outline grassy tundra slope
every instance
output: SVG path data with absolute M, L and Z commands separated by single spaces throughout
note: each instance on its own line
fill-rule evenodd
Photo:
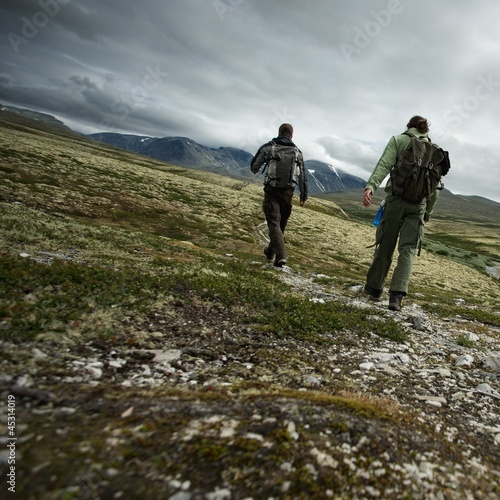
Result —
M 497 372 L 480 364 L 483 357 L 500 350 L 499 283 L 482 270 L 499 258 L 497 226 L 460 216 L 436 219 L 430 245 L 416 262 L 407 312 L 391 313 L 382 305 L 368 303 L 360 290 L 372 252 L 373 228 L 362 220 L 355 220 L 331 200 L 311 199 L 305 209 L 295 206 L 287 235 L 291 267 L 281 271 L 265 265 L 262 253 L 266 233 L 261 210 L 262 187 L 171 165 L 94 143 L 72 133 L 2 112 L 0 116 L 0 289 L 1 403 L 4 416 L 9 395 L 15 398 L 15 428 L 8 428 L 5 415 L 0 422 L 1 435 L 16 434 L 15 488 L 25 498 L 288 498 L 357 498 L 375 496 L 386 498 L 492 498 L 499 494 L 498 403 L 494 394 L 478 401 L 474 391 L 479 382 L 487 382 L 492 390 L 500 390 Z M 384 355 L 394 356 L 402 365 L 360 363 Z M 454 360 L 465 353 L 476 360 L 465 368 L 457 368 Z M 6 459 L 1 461 L 2 478 L 9 471 Z M 418 330 L 407 316 L 425 322 Z

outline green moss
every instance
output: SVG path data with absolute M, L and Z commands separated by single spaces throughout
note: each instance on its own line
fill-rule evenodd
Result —
M 116 314 L 124 309 L 138 309 L 154 299 L 165 285 L 159 279 L 152 276 L 131 273 L 104 268 L 84 266 L 69 262 L 57 260 L 51 265 L 41 264 L 24 258 L 1 255 L 0 261 L 0 337 L 18 341 L 34 337 L 40 333 L 53 332 L 64 334 L 72 323 L 80 321 L 89 314 L 101 310 L 106 310 L 119 305 Z M 102 328 L 101 332 L 95 332 L 105 335 L 111 333 L 111 324 L 93 324 L 94 329 Z
M 367 311 L 334 302 L 320 303 L 297 297 L 286 297 L 275 303 L 275 307 L 263 312 L 259 320 L 260 324 L 266 324 L 267 328 L 281 335 L 290 335 L 298 339 L 311 341 L 315 343 L 336 343 L 335 337 L 337 333 L 346 330 L 354 331 L 361 335 L 368 335 L 374 333 L 380 336 L 402 343 L 407 337 L 407 333 L 400 324 L 390 319 L 383 321 L 373 321 Z
M 441 304 L 436 304 L 432 303 L 430 304 L 424 304 L 423 307 L 426 311 L 434 313 L 442 317 L 454 316 L 469 320 L 478 322 L 496 327 L 500 327 L 500 315 L 482 309 L 478 307 L 461 307 L 449 304 L 445 307 Z

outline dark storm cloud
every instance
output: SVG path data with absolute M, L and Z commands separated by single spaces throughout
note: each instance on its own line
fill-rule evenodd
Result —
M 228 145 L 252 151 L 275 134 L 280 122 L 291 121 L 295 127 L 295 138 L 307 158 L 323 160 L 367 179 L 390 136 L 402 132 L 410 116 L 421 113 L 432 121 L 431 137 L 451 152 L 453 171 L 447 185 L 452 191 L 477 194 L 498 200 L 500 150 L 496 140 L 500 109 L 500 71 L 496 71 L 499 49 L 496 20 L 500 14 L 500 4 L 492 0 L 465 1 L 361 0 L 350 2 L 338 0 L 276 0 L 272 1 L 236 0 L 103 1 L 91 0 L 18 0 L 0 8 L 0 102 L 39 110 L 56 116 L 83 133 L 105 130 L 156 136 L 184 135 L 209 146 Z

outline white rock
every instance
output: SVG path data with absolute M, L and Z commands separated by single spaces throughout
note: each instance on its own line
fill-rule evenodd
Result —
M 380 364 L 379 363 L 378 368 L 384 372 L 389 375 L 396 376 L 400 374 L 400 372 L 396 369 L 391 367 L 391 366 L 384 364 Z
M 499 395 L 499 393 L 488 384 L 486 383 L 482 383 L 477 386 L 475 390 L 481 392 L 488 394 L 497 395 Z
M 416 399 L 424 401 L 428 403 L 438 403 L 439 406 L 441 406 L 441 403 L 447 404 L 447 399 L 441 396 L 423 395 L 416 395 L 415 397 Z
M 25 387 L 30 387 L 33 385 L 33 381 L 30 375 L 25 374 L 18 377 L 15 384 L 16 386 Z
M 84 370 L 89 373 L 89 374 L 92 378 L 97 379 L 101 378 L 103 374 L 103 370 L 99 367 L 93 365 L 95 364 L 90 364 L 86 366 L 85 366 Z
M 500 353 L 496 352 L 495 352 L 490 355 L 484 358 L 482 361 L 484 367 L 491 370 L 495 372 L 500 372 Z
M 387 353 L 379 352 L 368 356 L 372 359 L 377 363 L 382 363 L 387 365 L 408 364 L 410 363 L 410 358 L 407 354 L 403 353 Z
M 319 303 L 324 304 L 325 302 L 326 301 L 322 298 L 312 297 L 314 298 L 308 299 L 312 302 L 315 303 Z
M 372 362 L 370 362 L 360 363 L 359 367 L 361 370 L 368 371 L 374 368 L 375 366 L 376 365 Z
M 415 329 L 420 330 L 426 330 L 428 327 L 428 320 L 425 316 L 417 314 L 408 318 L 408 321 Z
M 437 368 L 439 369 L 431 370 L 431 373 L 434 373 L 439 375 L 442 377 L 451 377 L 452 375 L 451 371 L 447 369 L 443 368 Z
M 466 331 L 465 333 L 464 331 L 464 336 L 466 339 L 467 340 L 472 342 L 476 342 L 480 340 L 480 337 L 472 332 L 470 332 Z
M 192 497 L 190 493 L 184 491 L 180 491 L 176 493 L 168 498 L 168 500 L 191 500 Z
M 207 493 L 204 497 L 208 500 L 221 500 L 230 499 L 231 497 L 231 492 L 229 489 L 225 488 L 223 489 L 217 489 L 213 492 Z
M 263 442 L 264 441 L 264 437 L 262 435 L 254 433 L 247 433 L 245 436 L 246 439 L 259 441 Z
M 287 424 L 287 431 L 291 438 L 295 440 L 295 441 L 299 439 L 299 435 L 296 430 L 296 426 L 294 422 L 293 421 L 289 421 Z
M 465 354 L 460 356 L 455 360 L 455 366 L 460 367 L 468 367 L 472 366 L 474 362 L 474 357 L 469 354 Z
M 157 363 L 168 363 L 172 361 L 180 359 L 181 355 L 181 350 L 171 349 L 169 350 L 155 350 L 149 351 L 155 354 L 153 361 Z
M 318 463 L 321 467 L 324 467 L 337 468 L 339 464 L 338 463 L 333 457 L 316 448 L 311 449 L 311 453 L 316 459 Z
M 370 496 L 374 497 L 378 497 L 381 495 L 380 491 L 375 488 L 371 486 L 366 486 L 366 491 Z
M 303 380 L 304 384 L 310 387 L 318 386 L 321 385 L 321 381 L 316 377 L 311 375 L 307 375 L 303 377 Z
M 134 408 L 135 407 L 131 406 L 121 414 L 121 418 L 127 418 L 133 414 Z
M 32 351 L 33 357 L 36 359 L 42 359 L 47 357 L 47 355 L 37 348 L 33 348 Z
M 119 368 L 123 366 L 127 363 L 127 360 L 118 358 L 117 359 L 113 359 L 109 361 L 109 366 L 116 368 Z

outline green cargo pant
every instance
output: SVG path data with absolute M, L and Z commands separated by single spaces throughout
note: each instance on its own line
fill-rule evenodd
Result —
M 264 190 L 264 194 L 263 209 L 269 231 L 270 242 L 269 247 L 276 256 L 276 260 L 287 259 L 285 245 L 284 234 L 287 223 L 292 211 L 292 203 L 294 188 L 278 189 L 267 185 Z
M 399 292 L 407 295 L 408 287 L 414 258 L 423 238 L 424 232 L 424 224 L 423 219 L 426 208 L 426 200 L 419 204 L 409 202 L 398 196 L 388 195 L 385 211 L 376 232 L 376 247 L 373 260 L 367 274 L 367 285 L 376 290 L 382 290 L 391 265 L 394 251 L 399 238 L 398 250 L 399 254 L 397 264 L 394 270 L 389 291 Z

